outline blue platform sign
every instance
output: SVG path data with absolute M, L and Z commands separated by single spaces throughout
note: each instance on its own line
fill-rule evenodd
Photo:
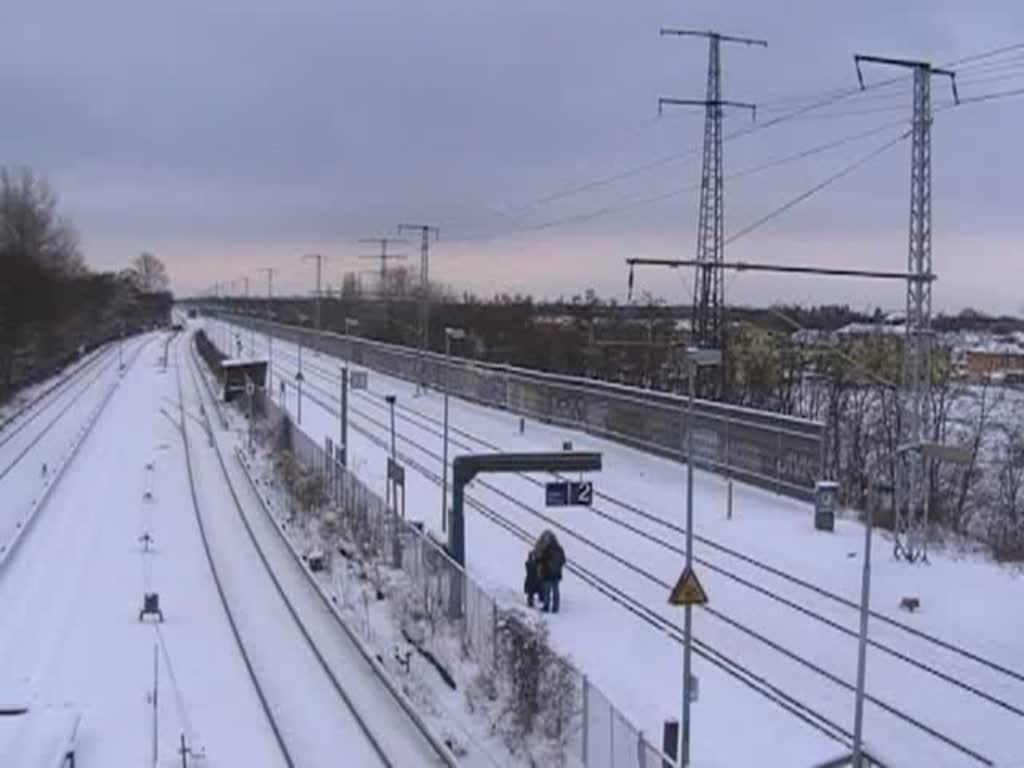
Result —
M 546 483 L 545 490 L 545 496 L 546 506 L 591 506 L 593 494 L 592 482 L 572 481 L 556 481 Z
M 574 481 L 569 483 L 569 505 L 591 506 L 593 495 L 593 489 L 592 482 Z
M 546 506 L 567 506 L 569 502 L 569 483 L 565 481 L 559 481 L 555 482 L 548 482 L 546 485 L 546 492 L 545 496 Z

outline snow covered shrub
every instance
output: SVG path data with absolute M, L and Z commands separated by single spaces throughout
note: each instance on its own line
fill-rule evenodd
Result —
M 302 523 L 306 523 L 313 512 L 321 510 L 329 500 L 323 476 L 316 472 L 308 470 L 289 452 L 279 451 L 274 458 L 274 468 L 275 474 L 288 492 L 289 498 L 300 514 Z
M 577 675 L 571 665 L 550 647 L 546 623 L 530 623 L 521 612 L 507 613 L 498 623 L 496 685 L 501 701 L 501 711 L 495 724 L 509 749 L 514 752 L 525 752 L 538 759 L 537 751 L 543 752 L 542 765 L 564 765 L 565 748 L 572 734 L 571 722 L 578 714 L 579 693 Z

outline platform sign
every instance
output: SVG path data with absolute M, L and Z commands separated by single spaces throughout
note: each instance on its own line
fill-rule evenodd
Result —
M 702 605 L 708 603 L 708 598 L 694 571 L 690 568 L 685 568 L 671 592 L 669 598 L 669 603 L 676 606 L 695 605 Z
M 368 375 L 367 371 L 350 371 L 349 378 L 350 386 L 355 390 L 364 390 L 368 388 Z
M 592 502 L 593 492 L 592 482 L 572 481 L 555 481 L 546 483 L 545 490 L 545 498 L 546 506 L 590 506 Z
M 545 491 L 545 502 L 547 507 L 558 506 L 567 506 L 569 503 L 569 483 L 566 481 L 546 482 Z
M 592 482 L 586 481 L 573 481 L 569 483 L 569 505 L 591 506 L 593 495 L 593 486 Z

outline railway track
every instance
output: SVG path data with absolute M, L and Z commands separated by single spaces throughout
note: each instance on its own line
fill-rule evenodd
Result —
M 316 699 L 319 704 L 325 703 L 328 689 L 335 699 L 334 716 L 335 728 L 343 728 L 347 731 L 346 753 L 360 765 L 400 766 L 407 764 L 408 737 L 399 737 L 393 723 L 384 723 L 387 739 L 382 736 L 379 723 L 374 727 L 349 688 L 356 687 L 354 674 L 370 673 L 369 667 L 357 671 L 349 656 L 340 664 L 341 653 L 352 651 L 346 646 L 330 642 L 296 603 L 279 576 L 281 563 L 273 564 L 272 546 L 256 532 L 260 522 L 249 518 L 235 488 L 221 448 L 213 436 L 212 411 L 222 430 L 227 429 L 227 422 L 218 407 L 191 344 L 187 361 L 194 391 L 198 398 L 202 419 L 206 422 L 211 450 L 216 456 L 220 477 L 235 513 L 232 517 L 242 524 L 245 539 L 256 555 L 262 579 L 273 587 L 260 591 L 262 601 L 272 594 L 278 606 L 278 622 L 275 632 L 288 633 L 302 650 L 293 645 L 289 660 L 300 654 L 308 657 L 307 669 L 315 669 L 323 690 Z M 254 641 L 234 615 L 229 587 L 223 586 L 223 580 L 218 576 L 218 591 L 239 645 L 286 764 L 290 766 L 309 764 L 291 741 L 296 728 L 295 721 L 279 723 L 281 709 L 266 688 L 275 686 L 273 679 L 267 686 L 265 678 L 274 678 L 259 661 L 260 649 L 253 649 Z M 424 732 L 419 734 L 431 755 L 419 754 L 415 760 L 417 765 L 454 765 L 454 761 L 441 745 Z M 195 478 L 190 476 L 197 517 L 204 531 L 202 506 L 195 492 Z M 208 532 L 203 537 L 212 568 L 217 560 Z M 304 697 L 313 696 L 314 691 L 297 690 L 291 693 Z M 282 691 L 278 680 L 276 691 L 279 696 Z M 375 708 L 374 714 L 379 718 L 381 713 Z M 268 519 L 264 525 L 276 525 Z M 186 416 L 182 405 L 183 425 Z M 375 678 L 372 684 L 381 685 Z M 360 662 L 370 663 L 363 657 Z
M 860 608 L 859 604 L 835 592 L 695 532 L 694 537 L 698 542 L 755 570 L 758 576 L 775 578 L 808 594 L 793 599 L 707 557 L 695 555 L 695 560 L 708 569 L 778 604 L 813 619 L 842 634 L 852 637 L 858 635 L 855 629 L 801 603 L 807 596 L 823 598 L 835 606 L 849 609 L 849 621 L 856 622 Z M 972 663 L 996 675 L 995 688 L 1008 682 L 1024 683 L 1024 672 L 1013 669 L 878 611 L 871 610 L 872 618 L 908 637 L 951 655 L 950 664 Z M 945 672 L 936 664 L 928 664 L 879 640 L 869 638 L 869 644 L 884 653 L 1014 715 L 1024 718 L 1024 708 Z M 617 526 L 662 549 L 685 557 L 685 549 L 636 524 L 622 520 L 620 516 L 595 503 L 590 508 L 591 512 L 611 524 Z M 595 498 L 656 526 L 658 532 L 685 535 L 685 528 L 608 493 L 596 489 Z M 502 447 L 457 426 L 449 425 L 449 443 L 469 451 L 502 451 Z M 421 413 L 400 402 L 395 405 L 401 417 L 412 426 L 438 438 L 442 437 L 442 420 Z M 337 381 L 314 360 L 304 362 L 304 367 L 333 386 Z M 383 402 L 357 390 L 354 394 L 379 409 L 384 410 Z M 543 481 L 527 475 L 518 475 L 522 480 L 536 487 L 543 487 Z M 332 394 L 321 389 L 321 394 Z
M 0 447 L 5 441 L 2 437 L 12 425 L 16 424 L 28 414 L 32 414 L 35 407 L 65 387 L 85 369 L 94 365 L 99 357 L 110 350 L 109 347 L 100 347 L 90 352 L 85 358 L 70 366 L 57 375 L 57 380 L 33 396 L 16 411 L 0 420 Z
M 93 358 L 59 383 L 34 400 L 6 424 L 14 424 L 0 433 L 0 451 L 14 453 L 13 457 L 0 468 L 0 482 L 10 473 L 39 441 L 43 439 L 67 412 L 109 367 L 112 362 L 113 350 L 106 350 Z M 58 411 L 34 433 L 28 428 L 37 424 L 40 417 L 51 413 L 53 407 L 59 407 Z M 106 365 L 98 364 L 106 359 Z
M 658 614 L 590 570 L 576 565 L 572 570 L 581 578 L 649 623 L 679 639 L 678 630 Z M 989 765 L 993 761 L 979 752 L 882 699 L 872 696 L 869 701 L 899 720 L 966 757 L 976 764 Z M 1019 707 L 975 686 L 965 684 L 932 665 L 923 664 L 903 653 L 876 641 L 875 646 L 918 669 L 1017 716 L 1021 714 Z M 732 618 L 718 612 L 718 617 L 737 630 L 768 646 L 820 675 L 830 682 L 848 691 L 852 688 L 851 684 L 819 666 L 812 663 Z M 822 731 L 842 742 L 850 737 L 848 731 L 818 712 L 787 695 L 785 708 L 805 721 L 809 718 L 816 721 Z M 478 479 L 475 483 L 502 497 L 506 501 L 543 520 L 548 525 L 557 527 L 608 557 L 617 559 L 615 553 L 563 526 L 523 504 L 520 499 Z M 355 428 L 385 450 L 389 447 L 376 434 L 387 434 L 387 424 L 354 408 L 350 396 L 350 428 Z M 531 536 L 522 528 L 486 504 L 481 504 L 478 499 L 470 499 L 468 503 L 489 519 L 525 541 L 532 540 Z M 336 381 L 330 381 L 334 385 L 329 392 L 311 380 L 307 372 L 307 395 L 324 409 L 337 415 Z M 440 484 L 440 476 L 404 451 L 401 459 L 433 482 Z M 407 436 L 399 436 L 401 441 L 426 457 L 429 463 L 440 463 L 440 457 Z M 961 651 L 964 658 L 973 660 L 981 657 L 953 646 L 938 638 L 932 638 L 909 627 L 911 635 L 921 634 L 923 639 L 931 639 L 936 646 Z M 653 575 L 626 563 L 620 563 L 667 590 L 671 585 Z M 314 357 L 310 355 L 311 361 L 304 363 L 304 370 L 327 380 L 333 378 L 319 369 Z M 777 685 L 774 689 L 762 686 L 759 691 L 779 703 L 778 694 L 785 694 Z M 718 657 L 719 661 L 735 670 L 745 668 L 735 660 Z M 369 428 L 359 426 L 351 420 L 352 415 L 369 423 Z M 834 629 L 846 630 L 827 618 L 821 617 L 822 621 Z M 372 397 L 366 400 L 383 411 L 387 407 Z M 493 450 L 499 447 L 477 439 L 478 444 Z M 275 356 L 288 354 L 281 347 L 275 347 Z M 465 439 L 472 437 L 461 428 L 457 433 Z M 785 601 L 792 607 L 807 611 L 792 601 Z M 1000 666 L 993 663 L 990 668 L 999 670 Z M 429 418 L 423 416 L 423 421 L 430 422 Z M 465 445 L 471 451 L 475 446 Z M 425 425 L 421 423 L 418 428 L 424 429 Z M 530 478 L 526 478 L 532 482 L 540 482 Z
M 84 424 L 77 432 L 65 451 L 41 478 L 41 486 L 32 491 L 37 494 L 24 510 L 16 511 L 10 520 L 0 520 L 4 530 L 0 538 L 0 573 L 11 559 L 58 486 L 118 388 L 120 381 L 118 377 L 102 396 L 100 402 L 87 417 Z M 36 435 L 28 438 L 25 446 L 17 450 L 14 458 L 0 472 L 0 481 L 28 456 L 29 452 L 102 376 L 105 368 L 89 378 L 86 382 L 60 410 Z M 41 413 L 46 411 L 60 400 L 51 400 L 47 402 L 37 399 L 36 404 L 42 406 L 25 421 L 19 424 L 17 433 L 13 432 L 6 435 L 5 444 L 16 436 Z M 136 347 L 129 353 L 125 371 L 129 371 L 153 337 L 137 342 Z M 85 372 L 86 368 L 79 368 L 74 378 Z M 7 510 L 16 510 L 16 505 L 10 504 Z M 62 394 L 69 389 L 61 387 Z

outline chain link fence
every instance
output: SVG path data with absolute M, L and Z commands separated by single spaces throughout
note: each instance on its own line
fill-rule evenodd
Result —
M 319 476 L 329 500 L 340 515 L 340 526 L 346 538 L 366 559 L 402 569 L 409 583 L 409 594 L 431 631 L 411 640 L 440 660 L 451 654 L 449 640 L 454 639 L 460 656 L 470 659 L 483 672 L 497 678 L 503 669 L 508 670 L 515 637 L 536 631 L 521 620 L 521 612 L 504 608 L 449 556 L 448 552 L 419 526 L 401 518 L 396 510 L 331 455 L 332 445 L 321 446 L 293 424 L 287 414 L 269 398 L 258 397 L 256 411 L 264 420 L 264 426 L 277 442 L 275 447 L 294 458 L 305 470 Z M 672 768 L 676 763 L 649 742 L 644 733 L 635 727 L 587 677 L 561 657 L 552 654 L 546 658 L 544 679 L 535 681 L 539 691 L 564 698 L 563 717 L 542 724 L 543 734 L 562 746 L 562 764 L 590 768 Z M 453 595 L 458 609 L 452 610 Z

